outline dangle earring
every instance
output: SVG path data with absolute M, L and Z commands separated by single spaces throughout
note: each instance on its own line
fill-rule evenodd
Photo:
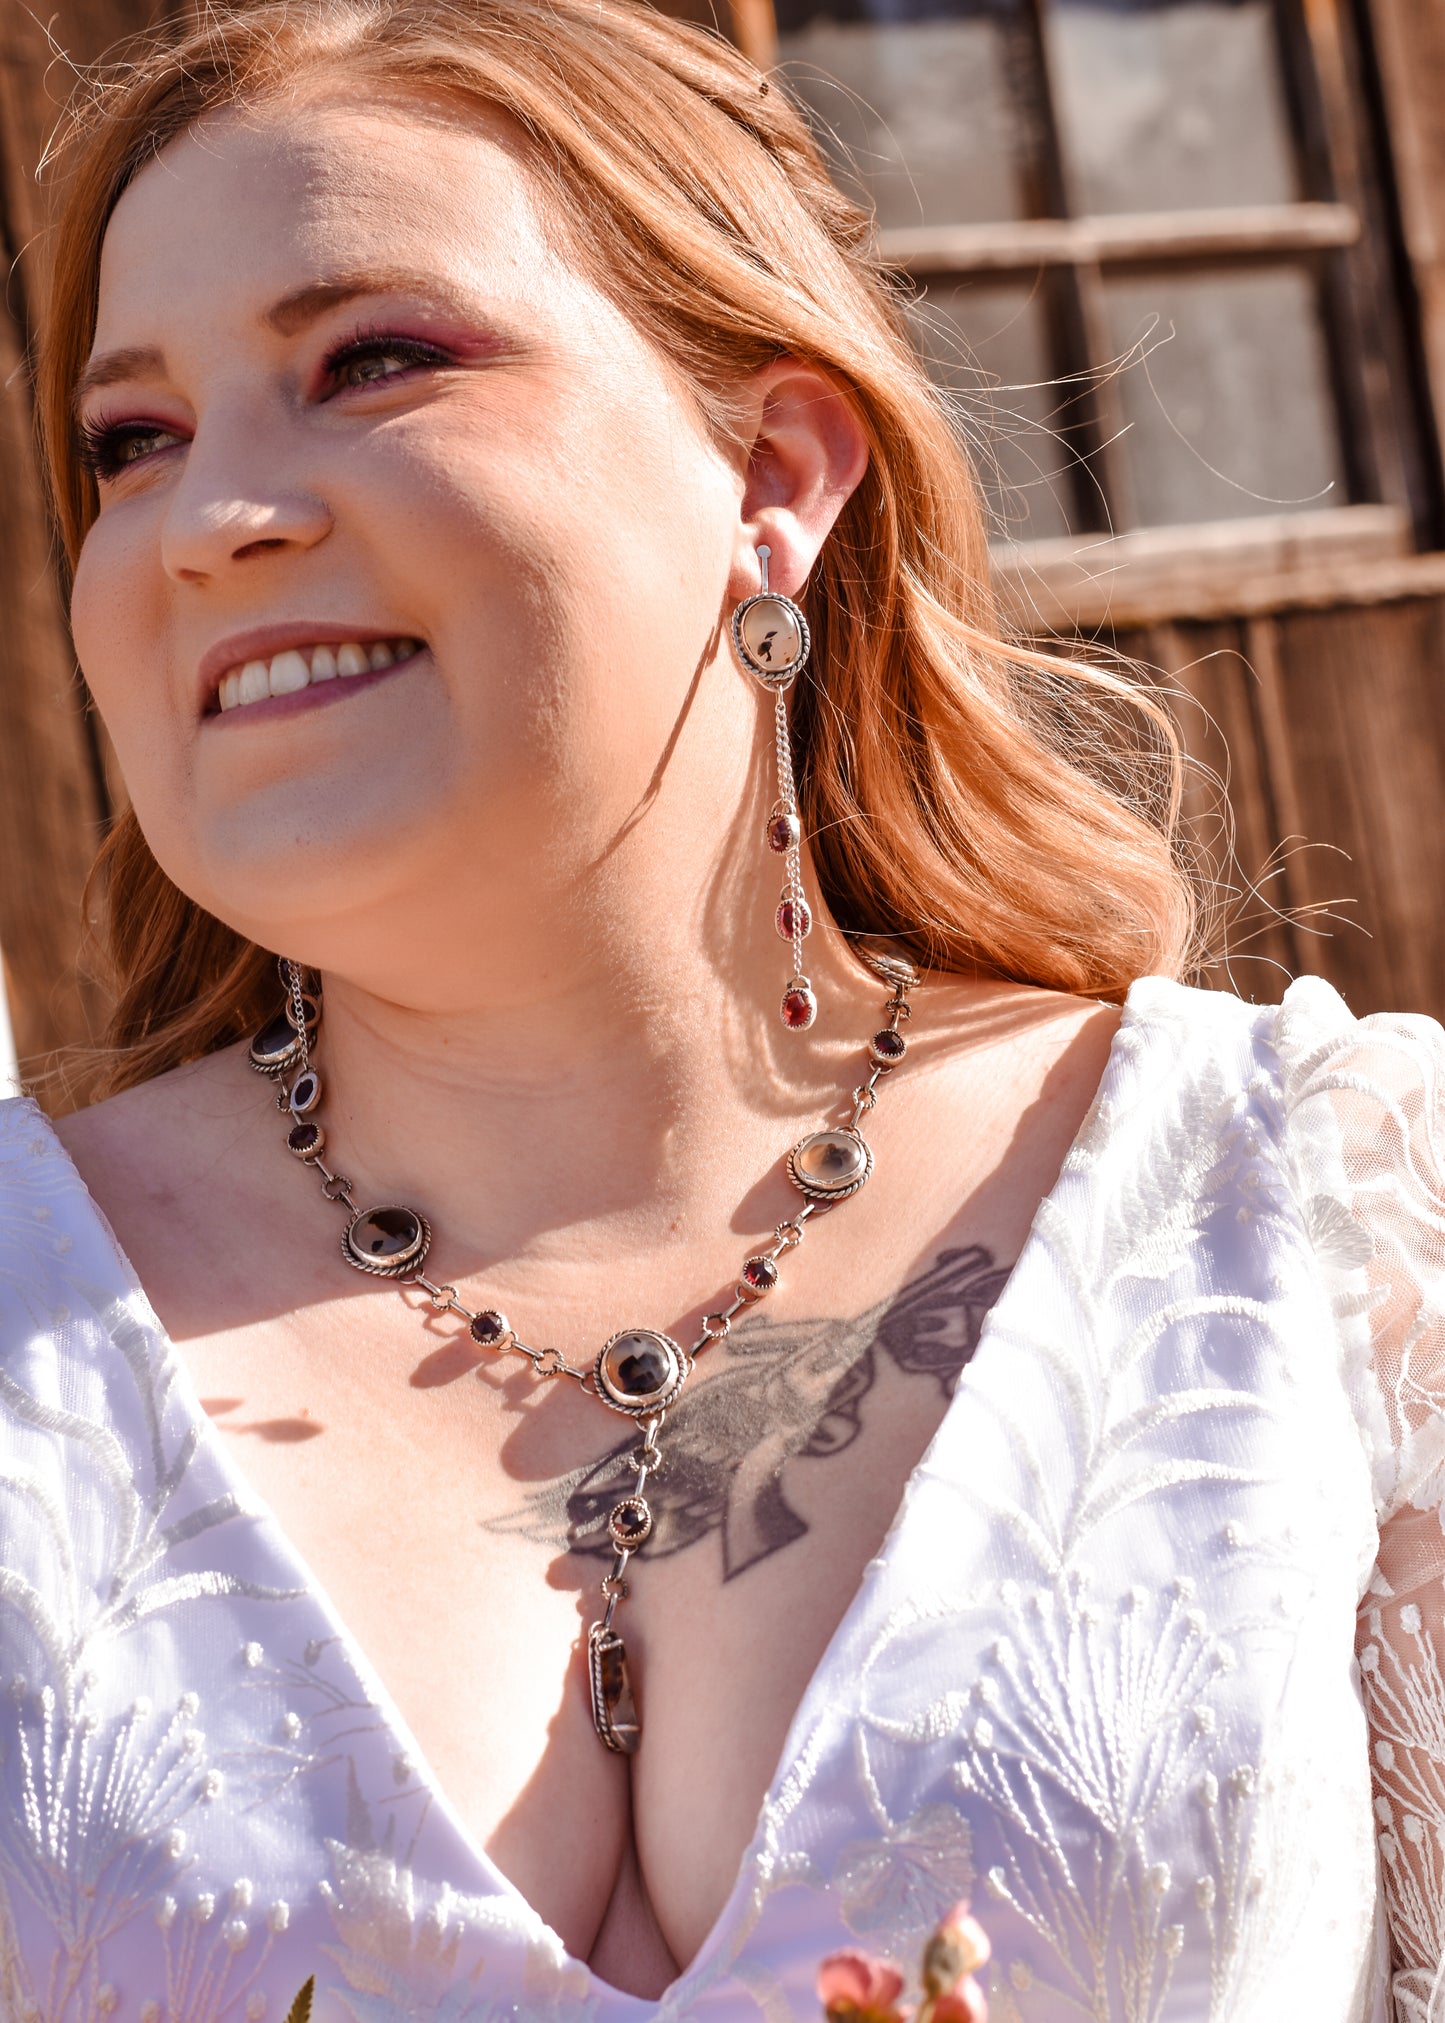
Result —
M 765 828 L 767 848 L 784 858 L 784 885 L 774 918 L 779 937 L 791 943 L 794 967 L 779 1007 L 784 1025 L 794 1030 L 806 1030 L 817 1015 L 817 999 L 803 968 L 803 941 L 812 928 L 811 912 L 803 891 L 801 872 L 801 832 L 787 718 L 786 693 L 810 656 L 811 640 L 805 615 L 793 600 L 769 588 L 770 546 L 760 545 L 757 550 L 762 576 L 762 589 L 739 604 L 732 615 L 732 637 L 740 663 L 773 692 L 778 795 Z

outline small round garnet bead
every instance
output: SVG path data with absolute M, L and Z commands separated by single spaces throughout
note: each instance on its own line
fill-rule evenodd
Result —
M 817 999 L 810 987 L 794 984 L 785 992 L 781 1005 L 781 1014 L 784 1025 L 793 1030 L 804 1030 L 811 1026 L 817 1015 Z
M 762 1298 L 777 1286 L 779 1279 L 777 1263 L 773 1258 L 764 1254 L 749 1256 L 745 1262 L 738 1284 L 738 1290 L 745 1299 L 754 1300 Z
M 308 1162 L 320 1156 L 324 1148 L 324 1136 L 321 1128 L 317 1123 L 308 1121 L 296 1123 L 287 1135 L 287 1147 L 297 1158 Z
M 907 1044 L 901 1033 L 891 1029 L 885 1029 L 875 1034 L 870 1042 L 870 1054 L 876 1063 L 887 1066 L 902 1060 L 907 1050 Z
M 468 1331 L 472 1339 L 479 1347 L 495 1347 L 510 1334 L 510 1328 L 505 1315 L 496 1310 L 483 1310 L 475 1315 L 469 1323 Z
M 778 935 L 785 940 L 793 940 L 795 921 L 799 932 L 804 937 L 810 933 L 812 924 L 811 911 L 805 900 L 792 900 L 784 897 L 777 909 L 775 919 Z
M 801 825 L 798 817 L 783 812 L 770 817 L 765 831 L 768 847 L 777 854 L 784 854 L 801 840 Z
M 651 1508 L 643 1497 L 631 1496 L 623 1499 L 613 1506 L 608 1518 L 608 1527 L 613 1543 L 621 1550 L 634 1551 L 645 1542 L 652 1530 L 653 1520 Z

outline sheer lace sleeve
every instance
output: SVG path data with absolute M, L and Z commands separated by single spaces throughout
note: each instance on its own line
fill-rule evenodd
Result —
M 1401 2023 L 1445 2023 L 1445 1032 L 1431 1020 L 1403 1015 L 1354 1020 L 1330 988 L 1308 979 L 1290 989 L 1280 1016 L 1279 1039 L 1289 1126 L 1312 1235 L 1329 1275 L 1355 1408 L 1371 1462 L 1380 1527 L 1380 1552 L 1361 1608 L 1358 1655 L 1372 1743 L 1381 1870 L 1394 1954 L 1394 1996 Z

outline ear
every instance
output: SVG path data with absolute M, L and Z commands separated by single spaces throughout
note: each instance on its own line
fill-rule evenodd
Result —
M 752 430 L 728 593 L 737 601 L 757 590 L 761 579 L 755 550 L 765 542 L 771 549 L 769 573 L 771 587 L 793 597 L 799 594 L 837 517 L 867 468 L 868 448 L 860 416 L 850 395 L 822 369 L 785 356 L 756 374 L 745 391 L 743 431 Z

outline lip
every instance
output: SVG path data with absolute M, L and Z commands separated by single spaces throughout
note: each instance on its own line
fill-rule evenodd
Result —
M 216 641 L 203 655 L 198 667 L 198 702 L 203 715 L 219 715 L 218 690 L 222 675 L 252 659 L 268 660 L 286 649 L 322 644 L 340 644 L 350 641 L 365 644 L 420 635 L 400 623 L 388 628 L 320 620 L 298 620 L 249 629 Z M 347 677 L 351 685 L 366 684 L 367 676 Z M 267 705 L 258 702 L 248 707 L 263 710 Z M 292 698 L 275 697 L 272 702 L 284 702 Z M 298 699 L 312 691 L 298 691 Z

